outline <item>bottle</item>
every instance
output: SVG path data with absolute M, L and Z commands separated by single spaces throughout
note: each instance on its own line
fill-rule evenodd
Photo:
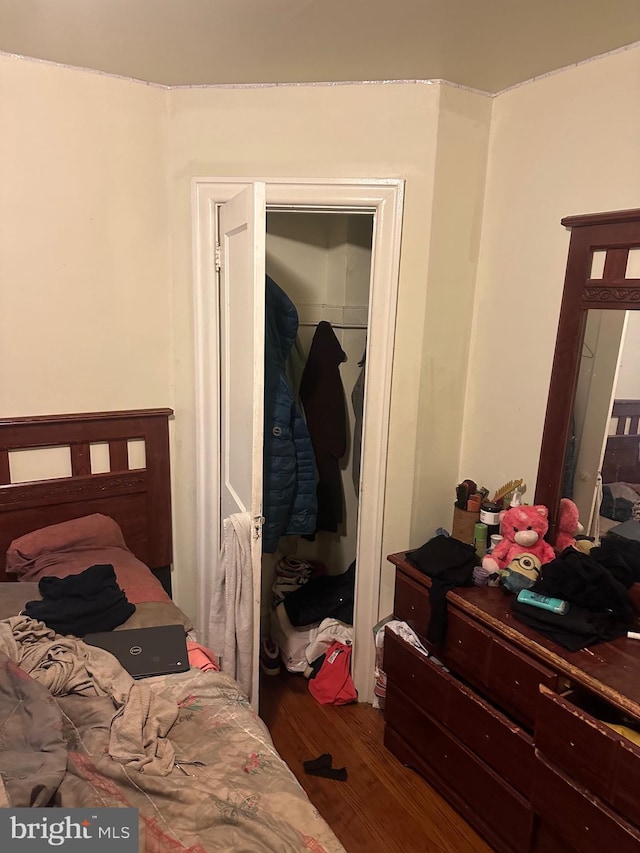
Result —
M 561 614 L 565 614 L 569 608 L 569 604 L 567 601 L 557 598 L 546 596 L 533 592 L 528 589 L 521 589 L 517 596 L 517 601 L 556 613 Z
M 474 527 L 474 547 L 477 555 L 480 559 L 485 555 L 487 547 L 487 538 L 488 532 L 487 525 L 481 522 L 477 522 Z
M 487 525 L 488 531 L 488 540 L 492 535 L 500 533 L 500 513 L 501 509 L 499 505 L 490 501 L 486 500 L 481 504 L 480 515 L 480 521 Z

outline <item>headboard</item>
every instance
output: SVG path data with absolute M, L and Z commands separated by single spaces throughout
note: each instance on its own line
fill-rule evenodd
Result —
M 615 421 L 614 434 L 608 435 L 602 467 L 602 484 L 610 484 L 616 482 L 635 484 L 640 483 L 640 400 L 630 399 L 616 399 L 612 408 L 611 419 Z
M 172 561 L 172 529 L 168 419 L 173 413 L 171 409 L 145 409 L 140 410 L 12 418 L 0 420 L 0 582 L 15 579 L 5 574 L 5 555 L 11 540 L 36 529 L 98 512 L 112 517 L 120 526 L 129 549 L 152 570 L 168 569 Z M 26 482 L 11 482 L 12 453 L 40 448 L 68 448 L 70 475 Z M 92 473 L 92 445 L 108 445 L 108 471 Z M 144 467 L 130 467 L 129 442 L 144 442 Z

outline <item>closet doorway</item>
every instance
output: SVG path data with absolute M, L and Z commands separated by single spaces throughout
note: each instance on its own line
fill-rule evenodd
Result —
M 348 514 L 356 536 L 344 551 L 355 550 L 357 564 L 354 617 L 353 679 L 361 701 L 372 701 L 374 654 L 372 628 L 378 618 L 380 576 L 383 563 L 382 537 L 390 395 L 404 182 L 396 180 L 208 179 L 194 179 L 196 394 L 196 524 L 201 630 L 205 643 L 211 592 L 211 555 L 220 552 L 221 517 L 233 507 L 225 503 L 226 466 L 231 455 L 246 499 L 240 498 L 242 488 L 230 490 L 237 506 L 254 517 L 254 628 L 253 645 L 254 655 L 252 700 L 257 707 L 259 662 L 260 616 L 264 612 L 259 523 L 261 508 L 256 499 L 261 489 L 261 471 L 255 460 L 261 444 L 261 358 L 264 347 L 259 325 L 264 323 L 264 269 L 287 291 L 293 286 L 301 320 L 300 338 L 323 318 L 347 328 L 338 331 L 366 335 L 367 363 L 361 462 L 359 512 Z M 327 242 L 327 234 L 351 231 L 356 243 L 371 243 L 366 250 L 368 269 L 368 300 L 364 294 L 362 269 L 352 280 L 354 299 L 312 295 L 307 302 L 304 282 L 286 279 L 296 271 L 288 267 L 281 250 L 293 235 L 312 231 L 323 220 L 325 237 L 312 237 L 311 241 Z M 234 359 L 234 395 L 238 396 L 238 376 L 241 380 L 244 417 L 236 418 L 246 426 L 253 414 L 253 446 L 238 452 L 239 433 L 249 445 L 247 428 L 237 432 L 228 423 L 224 432 L 224 382 L 235 349 L 228 347 L 240 327 L 252 339 L 253 378 L 248 366 L 239 372 Z M 245 223 L 227 213 L 238 209 L 241 199 L 247 212 Z M 216 260 L 220 258 L 219 234 L 227 248 L 222 273 Z M 252 300 L 247 297 L 247 283 L 252 275 L 255 286 Z M 245 281 L 236 291 L 234 268 Z M 339 249 L 327 263 L 343 263 Z M 348 380 L 344 384 L 347 399 L 352 389 Z M 224 316 L 232 302 L 235 315 Z M 356 265 L 366 256 L 358 250 Z M 242 292 L 240 300 L 228 295 Z

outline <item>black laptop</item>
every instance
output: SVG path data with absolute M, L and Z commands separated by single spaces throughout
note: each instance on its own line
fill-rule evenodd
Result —
M 86 643 L 102 648 L 115 656 L 132 677 L 138 679 L 147 677 L 188 671 L 189 665 L 184 625 L 167 625 L 88 634 L 83 638 Z

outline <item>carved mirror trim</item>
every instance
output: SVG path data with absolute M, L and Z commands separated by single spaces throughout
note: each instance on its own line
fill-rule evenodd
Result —
M 536 485 L 535 502 L 549 507 L 550 524 L 548 539 L 553 543 L 556 537 L 557 511 L 561 494 L 563 474 L 588 309 L 640 310 L 640 278 L 626 278 L 630 250 L 640 248 L 640 208 L 612 212 L 565 217 L 560 222 L 571 231 L 565 278 Z M 594 253 L 604 253 L 604 263 L 601 277 L 593 278 Z

